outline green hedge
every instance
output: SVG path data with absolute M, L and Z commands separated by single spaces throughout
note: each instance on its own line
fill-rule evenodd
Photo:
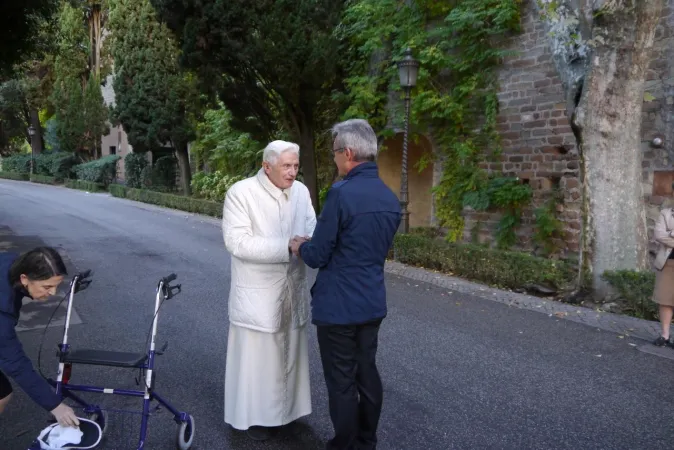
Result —
M 19 154 L 1 158 L 2 168 L 3 172 L 19 173 L 23 173 L 27 174 L 30 173 L 31 155 L 29 154 Z
M 102 184 L 107 186 L 116 178 L 117 170 L 117 162 L 121 157 L 118 155 L 110 155 L 82 164 L 75 167 L 78 179 Z
M 66 180 L 65 186 L 69 188 L 74 189 L 82 190 L 90 192 L 98 192 L 105 191 L 105 186 L 101 183 L 97 183 L 89 181 L 77 180 Z
M 178 195 L 156 192 L 142 189 L 128 188 L 124 186 L 114 184 L 109 186 L 109 191 L 113 196 L 180 210 L 188 212 L 197 213 L 219 218 L 222 217 L 222 209 L 223 207 L 221 203 Z
M 422 267 L 504 288 L 516 289 L 534 285 L 548 286 L 555 289 L 561 289 L 574 280 L 575 271 L 563 261 L 540 258 L 524 253 L 500 250 L 468 244 L 449 243 L 443 240 L 415 234 L 397 234 L 394 241 L 394 258 L 402 263 Z
M 21 173 L 0 171 L 0 178 L 13 180 L 24 181 L 28 181 L 29 179 L 29 174 L 27 173 Z
M 30 181 L 33 182 L 43 184 L 54 185 L 61 184 L 61 180 L 55 177 L 50 176 L 33 174 L 30 178 Z

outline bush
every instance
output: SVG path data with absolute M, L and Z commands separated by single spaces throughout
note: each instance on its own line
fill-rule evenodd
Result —
M 87 163 L 81 164 L 75 167 L 78 179 L 95 183 L 99 183 L 107 186 L 116 178 L 117 168 L 117 162 L 121 157 L 118 155 L 110 155 Z
M 104 184 L 87 181 L 79 180 L 66 180 L 65 186 L 72 189 L 76 189 L 91 192 L 99 192 L 105 190 Z
M 143 180 L 143 171 L 148 165 L 147 156 L 143 153 L 131 153 L 126 155 L 124 160 L 125 170 L 125 178 L 127 186 L 134 188 L 141 188 Z
M 19 154 L 14 156 L 5 157 L 1 159 L 2 167 L 2 171 L 4 172 L 23 173 L 28 174 L 30 173 L 31 155 L 29 154 Z
M 208 173 L 199 172 L 195 174 L 192 179 L 191 185 L 194 195 L 211 201 L 224 202 L 225 192 L 235 183 L 244 178 L 243 176 L 231 176 L 219 171 L 216 172 L 207 174 Z
M 458 244 L 414 234 L 398 235 L 394 239 L 394 255 L 399 262 L 431 269 L 504 288 L 517 289 L 538 285 L 548 286 L 557 290 L 562 289 L 574 280 L 574 272 L 568 264 L 562 261 L 540 258 L 524 253 L 487 248 L 470 244 Z
M 22 173 L 8 172 L 0 171 L 0 178 L 13 180 L 24 181 L 28 181 L 29 179 L 29 174 L 27 173 Z
M 174 191 L 176 186 L 177 166 L 177 160 L 172 156 L 165 156 L 157 159 L 152 169 L 152 174 L 151 181 L 153 189 L 170 191 Z
M 141 189 L 130 188 L 119 185 L 109 185 L 109 191 L 113 196 L 142 202 L 189 212 L 202 214 L 220 218 L 222 215 L 223 204 L 210 201 L 183 196 Z
M 658 305 L 652 300 L 655 282 L 655 274 L 651 271 L 641 271 L 622 270 L 618 271 L 607 271 L 602 274 L 602 278 L 608 282 L 617 291 L 621 298 L 626 304 L 623 308 L 623 313 L 636 317 L 651 320 L 657 320 L 658 316 Z
M 55 153 L 52 159 L 50 170 L 50 175 L 58 179 L 64 180 L 62 179 L 76 178 L 76 173 L 74 169 L 81 161 L 79 157 L 72 153 L 62 152 L 64 153 Z
M 36 183 L 54 185 L 59 184 L 60 180 L 50 176 L 33 174 L 30 178 L 30 181 Z

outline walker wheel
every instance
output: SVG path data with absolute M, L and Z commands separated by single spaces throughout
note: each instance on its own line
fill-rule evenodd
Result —
M 102 435 L 105 436 L 108 426 L 108 416 L 107 412 L 101 409 L 98 409 L 93 413 L 88 414 L 86 418 L 93 421 L 97 423 L 101 429 Z
M 193 441 L 194 434 L 195 430 L 195 425 L 193 417 L 190 414 L 187 422 L 182 422 L 179 426 L 177 436 L 177 448 L 180 450 L 187 450 L 191 448 Z

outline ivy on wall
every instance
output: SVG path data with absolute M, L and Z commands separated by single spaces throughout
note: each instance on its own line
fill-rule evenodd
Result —
M 478 165 L 500 153 L 496 121 L 498 110 L 498 88 L 497 69 L 507 52 L 498 46 L 506 34 L 520 31 L 520 0 L 459 0 L 452 2 L 424 0 L 357 0 L 348 2 L 337 37 L 357 55 L 350 62 L 344 97 L 349 106 L 344 117 L 368 117 L 376 129 L 390 129 L 392 124 L 402 124 L 402 102 L 388 102 L 390 93 L 401 93 L 395 62 L 399 60 L 407 47 L 411 47 L 421 64 L 417 85 L 413 93 L 410 122 L 411 131 L 430 132 L 443 160 L 444 171 L 439 185 L 435 188 L 437 217 L 442 227 L 448 228 L 448 240 L 455 241 L 462 237 L 464 226 L 462 211 L 466 205 L 476 209 L 497 208 L 504 211 L 497 233 L 497 242 L 503 248 L 515 243 L 514 231 L 520 222 L 522 208 L 531 200 L 531 189 L 514 178 L 490 175 Z

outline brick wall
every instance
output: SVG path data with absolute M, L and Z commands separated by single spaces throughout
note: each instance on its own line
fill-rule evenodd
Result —
M 502 138 L 503 150 L 500 161 L 483 165 L 490 171 L 501 171 L 507 175 L 520 177 L 523 183 L 528 183 L 534 191 L 534 206 L 540 205 L 557 189 L 561 190 L 563 198 L 558 207 L 558 217 L 564 222 L 565 230 L 564 242 L 558 242 L 565 253 L 578 251 L 581 221 L 580 215 L 581 199 L 579 179 L 579 158 L 575 139 L 567 118 L 563 88 L 552 59 L 548 45 L 548 38 L 544 25 L 532 5 L 525 1 L 523 6 L 522 33 L 511 37 L 506 47 L 519 53 L 506 60 L 500 74 L 500 113 L 498 121 Z M 481 213 L 467 210 L 464 238 L 469 240 L 477 236 L 481 243 L 493 240 L 493 232 L 500 217 L 498 213 Z M 533 209 L 525 212 L 519 232 L 519 247 L 529 249 L 536 249 L 532 239 Z
M 563 252 L 567 257 L 578 251 L 581 223 L 580 161 L 575 139 L 566 112 L 563 88 L 552 60 L 547 33 L 531 0 L 525 0 L 523 4 L 522 33 L 511 37 L 505 47 L 518 53 L 506 60 L 500 74 L 501 91 L 499 95 L 500 105 L 499 128 L 503 141 L 503 150 L 501 161 L 484 164 L 486 169 L 520 177 L 525 182 L 530 184 L 534 192 L 534 206 L 542 203 L 556 186 L 561 189 L 563 200 L 558 207 L 558 216 L 564 223 L 564 240 L 560 244 Z M 674 180 L 674 0 L 666 0 L 666 8 L 656 33 L 656 48 L 647 78 L 646 90 L 654 99 L 644 102 L 642 131 L 643 171 L 643 183 L 650 235 L 660 208 L 674 206 L 672 187 Z M 500 215 L 496 213 L 478 213 L 468 210 L 466 214 L 465 240 L 470 240 L 477 235 L 481 242 L 491 242 Z M 519 235 L 519 248 L 535 251 L 535 246 L 531 239 L 533 222 L 532 211 L 526 211 Z M 653 146 L 653 140 L 657 136 L 664 142 L 661 147 Z

